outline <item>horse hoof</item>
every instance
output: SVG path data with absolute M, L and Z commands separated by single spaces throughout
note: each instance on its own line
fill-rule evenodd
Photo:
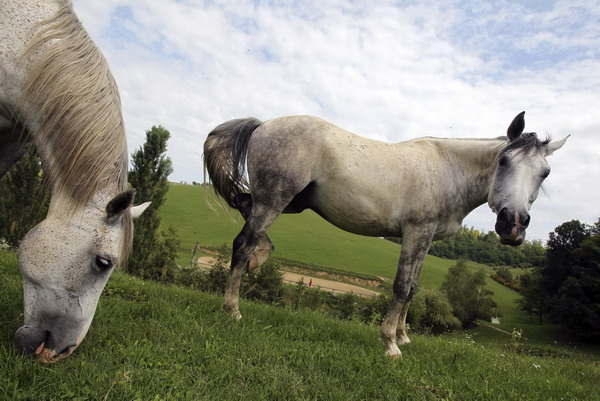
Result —
M 396 349 L 389 349 L 385 352 L 386 356 L 390 357 L 392 359 L 400 359 L 402 356 L 402 354 L 400 350 L 396 347 Z
M 411 343 L 411 340 L 406 336 L 404 336 L 397 339 L 397 344 L 400 346 L 406 345 Z
M 225 307 L 223 307 L 223 310 L 230 316 L 236 320 L 241 320 L 242 318 L 242 316 L 238 309 L 229 309 Z

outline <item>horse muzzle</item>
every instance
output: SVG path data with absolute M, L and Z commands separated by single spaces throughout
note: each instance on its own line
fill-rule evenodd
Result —
M 515 246 L 521 245 L 525 238 L 526 234 L 526 229 L 531 221 L 530 216 L 527 212 L 523 213 L 516 211 L 512 211 L 505 207 L 500 210 L 497 215 L 497 220 L 495 226 L 496 233 L 500 236 L 501 244 Z
M 70 355 L 76 348 L 78 344 L 73 343 L 69 345 L 64 345 L 72 342 L 56 341 L 56 336 L 51 332 L 37 327 L 24 325 L 15 332 L 16 341 L 18 346 L 24 354 L 33 354 L 39 357 L 42 363 L 54 363 Z

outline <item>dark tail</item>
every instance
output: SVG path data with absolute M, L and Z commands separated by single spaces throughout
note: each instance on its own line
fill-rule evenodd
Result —
M 204 165 L 216 193 L 222 197 L 230 207 L 236 208 L 235 201 L 236 195 L 249 192 L 249 186 L 245 176 L 245 167 L 248 144 L 251 136 L 255 129 L 263 123 L 255 118 L 229 120 L 218 126 L 210 132 L 204 144 Z

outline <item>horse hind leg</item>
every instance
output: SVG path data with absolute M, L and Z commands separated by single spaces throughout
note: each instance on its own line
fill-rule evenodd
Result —
M 256 246 L 250 256 L 247 266 L 247 271 L 256 271 L 270 256 L 274 250 L 274 246 L 269 237 L 265 234 L 264 236 L 260 237 Z M 236 195 L 234 202 L 237 208 L 240 212 L 245 220 L 247 221 L 250 215 L 252 207 L 252 199 L 250 194 L 245 193 Z
M 233 250 L 230 274 L 226 286 L 223 302 L 223 309 L 237 319 L 241 319 L 241 314 L 239 310 L 239 291 L 243 274 L 246 269 L 255 265 L 257 267 L 265 261 L 271 253 L 273 249 L 272 243 L 266 235 L 266 232 L 273 222 L 280 214 L 289 201 L 281 199 L 271 200 L 272 205 L 259 204 L 253 203 L 248 214 L 244 206 L 239 206 L 245 210 L 240 210 L 242 215 L 246 214 L 246 223 L 236 238 L 233 243 Z

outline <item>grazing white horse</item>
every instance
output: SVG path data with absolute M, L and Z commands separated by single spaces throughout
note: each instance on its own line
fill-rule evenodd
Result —
M 16 333 L 17 342 L 24 352 L 38 354 L 44 362 L 52 362 L 71 354 L 85 336 L 93 318 L 99 297 L 115 265 L 127 256 L 132 238 L 132 219 L 140 215 L 148 204 L 132 207 L 134 190 L 127 190 L 127 148 L 118 90 L 105 60 L 85 31 L 74 13 L 69 1 L 53 0 L 2 0 L 0 4 L 0 177 L 33 146 L 39 154 L 51 195 L 48 216 L 27 234 L 20 244 L 18 254 L 24 289 L 24 324 Z
M 432 240 L 455 233 L 468 213 L 486 201 L 497 215 L 496 230 L 504 244 L 521 245 L 530 220 L 529 211 L 543 181 L 550 171 L 546 157 L 564 145 L 567 138 L 556 142 L 540 141 L 534 133 L 523 134 L 525 116 L 523 111 L 510 124 L 506 137 L 491 139 L 455 139 L 421 138 L 393 144 L 370 140 L 353 134 L 323 120 L 308 116 L 285 117 L 263 122 L 251 118 L 228 121 L 215 128 L 208 136 L 204 145 L 204 162 L 216 192 L 232 207 L 239 209 L 247 223 L 234 241 L 231 269 L 222 307 L 237 318 L 241 318 L 238 303 L 240 281 L 245 268 L 264 262 L 274 249 L 265 232 L 281 213 L 298 213 L 308 207 L 335 225 L 347 231 L 368 236 L 402 236 L 402 248 L 393 289 L 393 300 L 380 332 L 387 354 L 394 356 L 402 355 L 397 345 L 410 342 L 405 330 L 405 321 L 409 304 L 415 292 L 419 275 Z M 248 180 L 244 177 L 246 164 Z

